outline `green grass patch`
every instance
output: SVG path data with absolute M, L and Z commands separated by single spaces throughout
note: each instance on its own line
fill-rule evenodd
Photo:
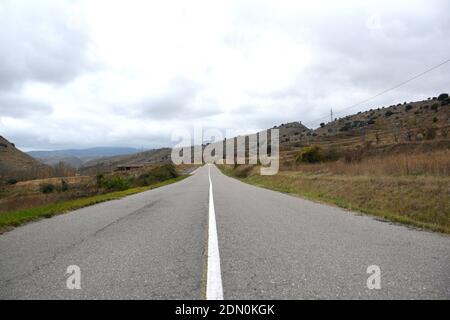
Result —
M 42 206 L 34 207 L 34 208 L 2 213 L 0 215 L 0 231 L 13 227 L 16 227 L 28 222 L 42 218 L 49 218 L 53 216 L 103 202 L 122 198 L 131 195 L 157 188 L 177 182 L 188 177 L 188 175 L 185 175 L 153 184 L 149 186 L 138 187 L 99 195 L 55 203 Z

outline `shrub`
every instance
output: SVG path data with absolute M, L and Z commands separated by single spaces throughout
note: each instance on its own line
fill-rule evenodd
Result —
M 166 164 L 152 168 L 143 174 L 138 177 L 135 183 L 140 186 L 147 186 L 155 183 L 160 182 L 174 178 L 178 177 L 178 173 L 175 168 L 174 164 Z
M 322 129 L 325 125 L 326 124 L 322 122 L 321 124 L 320 122 L 320 127 L 322 127 Z
M 439 106 L 439 104 L 438 103 L 434 103 L 431 107 L 431 108 L 433 111 L 437 111 Z
M 325 161 L 335 161 L 339 159 L 340 157 L 340 155 L 337 149 L 332 147 L 324 150 L 323 149 L 322 156 L 322 160 Z
M 361 161 L 363 156 L 363 152 L 361 148 L 355 148 L 357 149 L 352 149 L 347 151 L 344 155 L 344 160 L 349 163 L 355 162 L 359 162 Z
M 368 119 L 370 120 L 366 123 L 369 125 L 371 125 L 375 124 L 375 120 L 373 119 Z
M 130 187 L 129 182 L 128 180 L 120 176 L 114 176 L 110 177 L 105 177 L 101 179 L 100 186 L 108 190 L 113 191 L 122 191 L 127 189 Z
M 313 146 L 306 147 L 301 150 L 297 155 L 296 157 L 296 161 L 297 163 L 301 162 L 308 163 L 313 163 L 318 162 L 323 160 L 323 157 L 322 150 L 319 146 L 315 145 L 311 145 Z
M 405 111 L 408 111 L 412 109 L 412 105 L 409 104 L 405 106 Z
M 45 194 L 53 193 L 55 191 L 55 187 L 54 185 L 49 183 L 45 183 L 40 186 L 40 191 Z
M 437 99 L 440 101 L 441 101 L 445 100 L 449 98 L 449 95 L 447 93 L 443 93 L 439 95 Z
M 173 164 L 164 164 L 164 165 L 156 167 L 147 172 L 156 178 L 160 181 L 162 181 L 178 177 L 178 174 Z
M 436 129 L 434 128 L 429 128 L 426 130 L 425 137 L 427 140 L 431 140 L 435 139 L 436 135 Z
M 434 123 L 438 122 L 438 118 L 436 117 L 433 118 L 433 123 Z
M 240 178 L 245 178 L 249 177 L 253 169 L 253 166 L 249 165 L 238 165 L 234 170 L 234 176 Z
M 104 175 L 102 174 L 98 174 L 96 177 L 97 188 L 98 187 L 100 188 L 102 184 L 103 178 L 104 180 Z
M 441 106 L 445 106 L 450 104 L 450 99 L 445 99 L 447 100 L 443 100 L 441 103 Z
M 61 183 L 61 191 L 64 192 L 68 190 L 69 188 L 69 187 L 68 183 L 64 180 L 62 178 Z
M 18 181 L 16 179 L 12 178 L 7 180 L 7 184 L 11 185 L 15 185 Z
M 348 122 L 344 124 L 345 125 L 338 130 L 342 131 L 347 131 L 351 129 L 352 125 L 352 123 L 350 122 Z
M 393 115 L 394 113 L 392 111 L 388 111 L 385 113 L 385 117 L 389 117 Z

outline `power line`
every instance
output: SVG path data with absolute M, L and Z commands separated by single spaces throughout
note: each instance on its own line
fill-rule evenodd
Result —
M 444 61 L 418 74 L 394 86 L 384 90 L 364 100 L 342 109 L 336 112 L 337 113 L 341 113 L 344 111 L 351 109 L 369 101 L 382 95 L 386 93 L 394 90 L 412 81 L 417 79 L 430 72 L 444 65 L 449 62 L 450 62 L 450 59 L 448 59 Z M 328 115 L 323 117 L 313 120 L 307 123 L 307 125 L 310 125 L 315 123 L 318 121 L 323 120 L 328 118 Z

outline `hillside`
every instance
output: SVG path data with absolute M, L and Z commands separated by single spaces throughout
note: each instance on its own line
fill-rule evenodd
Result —
M 0 135 L 0 180 L 5 180 L 13 177 L 17 179 L 30 178 L 35 178 L 43 176 L 51 169 L 32 157 L 16 148 L 15 145 L 4 138 Z
M 421 101 L 393 105 L 373 109 L 323 123 L 317 129 L 309 129 L 297 122 L 285 124 L 277 127 L 280 131 L 280 171 L 274 176 L 262 176 L 258 167 L 250 165 L 230 166 L 221 166 L 223 172 L 251 184 L 312 199 L 383 218 L 389 220 L 441 232 L 450 233 L 450 140 L 448 134 L 450 122 L 450 101 L 447 94 L 442 94 L 437 97 Z
M 423 150 L 449 147 L 448 133 L 450 125 L 450 100 L 447 94 L 442 94 L 437 97 L 415 102 L 405 102 L 385 107 L 376 108 L 337 119 L 327 123 L 322 123 L 317 129 L 310 129 L 291 124 L 285 124 L 275 128 L 280 129 L 280 146 L 282 162 L 292 162 L 298 150 L 303 147 L 314 144 L 330 149 L 337 149 L 342 151 L 360 149 L 369 150 L 373 154 L 389 152 L 400 150 L 404 152 L 408 150 Z
M 50 165 L 54 165 L 62 162 L 75 168 L 79 168 L 85 163 L 89 161 L 101 158 L 138 153 L 140 150 L 135 148 L 119 147 L 94 147 L 96 148 L 80 149 L 54 150 L 48 151 L 31 151 L 26 153 L 46 164 Z
M 161 148 L 137 153 L 128 155 L 122 155 L 110 157 L 107 157 L 91 160 L 87 162 L 79 169 L 82 174 L 94 174 L 106 172 L 115 170 L 117 166 L 124 165 L 147 165 L 168 163 L 171 162 L 170 158 L 171 152 L 171 148 Z
M 295 126 L 288 124 L 275 128 L 280 128 L 280 142 L 285 145 L 290 146 L 295 146 L 303 144 L 333 142 L 337 140 L 358 137 L 362 139 L 366 136 L 376 133 L 382 133 L 384 137 L 379 137 L 378 142 L 393 143 L 404 141 L 421 141 L 429 137 L 447 137 L 449 124 L 449 108 L 450 100 L 447 94 L 443 94 L 438 97 L 430 98 L 426 100 L 409 103 L 405 102 L 385 107 L 381 107 L 341 118 L 334 119 L 332 122 L 322 123 L 320 127 L 314 130 L 306 128 L 305 126 Z

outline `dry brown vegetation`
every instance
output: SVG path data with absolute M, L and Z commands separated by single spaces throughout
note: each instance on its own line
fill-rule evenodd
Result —
M 438 231 L 450 233 L 450 179 L 424 176 L 418 177 L 361 176 L 354 176 L 323 174 L 307 174 L 300 172 L 281 172 L 275 176 L 266 176 L 254 175 L 247 177 L 244 181 L 276 190 L 290 193 L 334 204 L 345 208 L 383 217 L 392 221 L 405 223 Z
M 249 183 L 275 190 L 301 196 L 388 219 L 397 222 L 446 233 L 450 233 L 450 141 L 446 139 L 392 144 L 386 143 L 377 146 L 363 145 L 357 140 L 346 141 L 342 139 L 333 143 L 321 144 L 317 147 L 297 148 L 282 152 L 280 157 L 281 169 L 276 176 L 260 176 L 258 168 L 250 165 L 230 166 L 220 166 L 224 172 Z M 306 152 L 317 153 L 305 157 L 301 156 Z
M 57 203 L 76 199 L 105 194 L 115 191 L 123 191 L 132 188 L 149 186 L 178 177 L 178 173 L 183 171 L 167 164 L 159 166 L 154 165 L 135 170 L 124 172 L 113 172 L 96 176 L 82 176 L 55 178 L 49 178 L 18 182 L 12 185 L 0 185 L 0 214 L 17 210 L 33 208 L 39 206 Z M 48 191 L 44 189 L 48 186 Z M 181 169 L 185 170 L 186 166 Z
M 450 150 L 437 150 L 428 152 L 412 153 L 390 154 L 375 156 L 364 158 L 359 161 L 351 161 L 349 162 L 344 159 L 332 162 L 325 162 L 309 164 L 298 164 L 294 163 L 288 164 L 283 168 L 286 170 L 320 174 L 327 173 L 341 175 L 375 175 L 380 176 L 384 175 L 393 176 L 423 175 L 440 176 L 444 176 L 448 177 L 450 174 Z
M 3 212 L 8 212 L 21 209 L 34 208 L 32 207 L 89 196 L 101 193 L 101 191 L 97 187 L 93 177 L 66 177 L 64 178 L 51 178 L 19 182 L 15 185 L 5 185 L 0 188 L 0 214 Z M 40 187 L 47 184 L 55 186 L 57 191 L 46 194 L 40 191 Z M 65 181 L 68 185 L 68 190 L 62 192 L 62 181 Z

